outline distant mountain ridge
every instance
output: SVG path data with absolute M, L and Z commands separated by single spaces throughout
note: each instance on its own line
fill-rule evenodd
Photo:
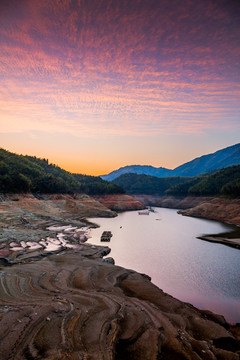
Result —
M 191 161 L 184 164 L 178 167 L 173 170 L 173 176 L 195 176 L 207 172 L 221 169 L 229 166 L 236 165 L 240 165 L 240 143 L 235 145 L 219 150 L 211 154 L 206 155 L 196 158 Z
M 240 165 L 234 165 L 218 170 L 191 177 L 184 177 L 176 176 L 161 178 L 153 176 L 142 174 L 126 173 L 113 180 L 113 183 L 121 186 L 125 190 L 127 194 L 141 194 L 157 196 L 163 196 L 167 195 L 180 197 L 195 196 L 225 196 L 235 198 L 240 197 Z
M 210 154 L 204 155 L 200 157 L 196 158 L 177 167 L 173 170 L 161 167 L 157 168 L 150 165 L 129 165 L 115 170 L 110 173 L 106 175 L 102 175 L 101 178 L 108 181 L 112 181 L 113 180 L 121 175 L 128 173 L 142 174 L 160 177 L 183 176 L 194 176 L 199 175 L 203 173 L 224 168 L 229 166 L 236 165 L 240 165 L 240 143 L 227 147 Z
M 128 173 L 142 174 L 160 177 L 166 177 L 171 176 L 173 170 L 168 169 L 161 167 L 157 168 L 149 165 L 131 165 L 123 167 L 122 167 L 117 170 L 113 171 L 107 175 L 105 175 L 99 176 L 103 179 L 110 179 L 107 181 L 111 181 L 121 175 Z

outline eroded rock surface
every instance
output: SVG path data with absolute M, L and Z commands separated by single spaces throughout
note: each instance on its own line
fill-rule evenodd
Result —
M 168 208 L 182 209 L 181 214 L 188 216 L 200 217 L 240 226 L 240 199 L 231 199 L 208 197 L 189 197 L 181 198 L 183 197 L 164 196 L 138 195 L 134 195 L 134 198 L 139 201 L 146 205 L 163 207 Z
M 202 202 L 196 206 L 195 206 L 190 209 L 181 212 L 183 215 L 200 217 L 224 222 L 229 224 L 240 225 L 240 199 L 233 199 L 213 198 L 209 198 L 211 199 L 206 199 Z
M 142 202 L 141 202 L 133 197 L 128 195 L 124 195 L 120 194 L 122 195 L 111 195 L 95 196 L 94 198 L 106 207 L 114 211 L 119 211 L 140 210 L 144 209 L 145 207 Z
M 67 194 L 40 194 L 0 194 L 0 214 L 2 219 L 5 218 L 8 222 L 8 219 L 14 216 L 14 212 L 19 212 L 19 216 L 22 216 L 22 222 L 26 223 L 36 216 L 41 217 L 54 217 L 60 219 L 65 219 L 72 218 L 78 219 L 82 217 L 96 217 L 101 216 L 108 217 L 112 217 L 116 216 L 116 213 L 112 211 L 88 195 L 82 194 L 69 195 Z
M 133 196 L 136 200 L 141 202 L 146 206 L 153 206 L 169 208 L 180 209 L 188 209 L 198 205 L 211 198 L 206 197 L 186 197 L 166 196 L 148 195 L 142 194 L 138 194 L 140 195 L 133 195 Z
M 201 311 L 168 295 L 151 283 L 148 276 L 113 265 L 114 260 L 110 258 L 102 259 L 111 252 L 109 248 L 84 243 L 89 224 L 75 211 L 81 206 L 73 201 L 60 196 L 60 198 L 45 199 L 27 198 L 6 199 L 1 203 L 0 223 L 1 227 L 0 248 L 0 360 L 42 359 L 47 360 L 133 360 L 197 360 L 201 359 L 212 360 L 239 360 L 239 328 L 235 325 L 234 332 L 230 332 L 229 326 L 222 316 L 205 311 Z M 57 247 L 53 251 L 45 247 L 48 242 Z
M 78 251 L 68 250 L 60 254 L 49 256 L 41 260 L 22 264 L 14 264 L 10 267 L 1 266 L 0 301 L 0 338 L 1 360 L 44 359 L 86 359 L 90 360 L 113 359 L 119 360 L 134 359 L 140 360 L 175 359 L 227 359 L 238 360 L 239 343 L 226 328 L 227 326 L 223 318 L 199 311 L 192 306 L 181 302 L 164 293 L 150 282 L 147 276 L 106 263 L 102 263 L 98 258 L 99 253 L 92 254 L 90 259 Z

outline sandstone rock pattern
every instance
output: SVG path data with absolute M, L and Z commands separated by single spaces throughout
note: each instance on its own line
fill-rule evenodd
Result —
M 145 207 L 141 201 L 135 199 L 131 196 L 127 195 L 105 195 L 101 196 L 95 196 L 94 199 L 96 200 L 106 207 L 114 211 L 120 212 L 123 211 L 136 210 L 140 210 L 145 209 Z
M 89 224 L 83 218 L 84 212 L 93 216 L 114 216 L 113 212 L 97 202 L 83 195 L 75 198 L 63 195 L 42 196 L 38 199 L 34 196 L 14 195 L 1 200 L 0 209 L 0 360 L 70 360 L 200 360 L 239 360 L 239 327 L 235 327 L 233 332 L 222 316 L 205 311 L 201 311 L 168 295 L 151 283 L 148 276 L 113 265 L 114 260 L 110 258 L 103 259 L 110 251 L 109 247 L 95 246 L 83 242 Z M 56 246 L 54 252 L 45 247 L 47 241 Z
M 61 253 L 46 257 L 38 261 L 32 258 L 8 267 L 1 266 L 0 301 L 0 338 L 1 360 L 44 359 L 53 360 L 62 359 L 103 360 L 114 359 L 119 360 L 188 359 L 198 360 L 229 359 L 238 360 L 238 341 L 226 330 L 227 325 L 223 318 L 210 313 L 200 311 L 188 304 L 183 303 L 164 293 L 149 281 L 149 277 L 100 261 L 105 251 L 94 252 L 89 246 L 90 254 L 86 248 L 84 253 L 73 250 L 66 250 Z M 225 351 L 226 344 L 231 344 L 231 348 Z
M 240 226 L 240 199 L 215 198 L 213 197 L 186 197 L 162 196 L 140 195 L 135 195 L 132 197 L 146 205 L 168 208 L 183 209 L 180 213 L 187 216 L 191 216 L 214 220 L 222 222 L 229 224 L 236 225 Z
M 213 198 L 209 198 L 211 199 L 206 199 L 197 205 L 187 210 L 181 212 L 183 215 L 192 216 L 210 219 L 219 221 L 224 222 L 229 224 L 240 225 L 240 199 L 233 199 Z

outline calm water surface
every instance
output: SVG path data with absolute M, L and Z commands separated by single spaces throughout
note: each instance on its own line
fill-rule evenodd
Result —
M 100 238 L 103 230 L 112 230 L 113 236 L 109 245 L 111 252 L 110 256 L 114 258 L 117 265 L 150 275 L 153 283 L 168 293 L 183 301 L 191 303 L 200 308 L 223 314 L 229 322 L 240 322 L 240 251 L 223 245 L 211 243 L 197 239 L 196 237 L 205 234 L 220 233 L 230 229 L 219 222 L 181 216 L 174 209 L 155 208 L 156 212 L 140 216 L 137 211 L 125 212 L 120 214 L 115 218 L 95 218 L 90 220 L 96 223 L 101 227 L 90 231 L 92 238 L 88 241 L 93 244 L 102 245 L 107 243 L 100 243 Z

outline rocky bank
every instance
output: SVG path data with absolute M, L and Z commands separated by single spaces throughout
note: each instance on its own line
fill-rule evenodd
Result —
M 103 196 L 94 196 L 94 199 L 98 201 L 103 205 L 113 211 L 121 212 L 123 211 L 136 210 L 140 210 L 145 209 L 145 205 L 140 201 L 131 196 L 127 195 L 105 195 Z
M 139 195 L 134 195 L 133 197 L 147 206 L 156 206 L 168 208 L 183 209 L 179 212 L 183 215 L 197 217 L 219 221 L 228 224 L 236 225 L 240 226 L 240 199 L 228 199 L 224 198 L 204 197 L 185 197 L 161 196 Z
M 79 228 L 89 226 L 85 218 L 98 217 L 112 217 L 117 216 L 116 212 L 111 210 L 92 197 L 82 194 L 69 195 L 65 194 L 57 194 L 51 195 L 47 194 L 0 194 L 0 256 L 6 255 L 12 257 L 13 255 L 11 248 L 17 248 L 26 247 L 29 251 L 29 247 L 39 246 L 45 248 L 52 248 L 54 244 L 60 246 L 62 241 L 65 245 L 65 241 L 71 242 L 77 234 L 72 231 L 62 234 L 64 235 L 61 239 L 61 232 L 58 234 L 53 231 L 49 230 L 49 226 L 58 226 L 69 228 L 74 227 L 80 231 Z M 141 209 L 145 206 L 129 196 L 121 195 L 111 195 L 111 203 L 116 198 L 116 208 L 119 208 L 119 203 L 122 210 Z M 59 240 L 56 236 L 60 236 Z M 55 241 L 60 241 L 59 244 Z
M 92 360 L 198 360 L 239 360 L 240 346 L 239 340 L 240 334 L 239 327 L 227 324 L 222 316 L 199 310 L 170 296 L 152 284 L 148 276 L 113 265 L 104 258 L 111 250 L 105 246 L 95 246 L 85 242 L 90 224 L 83 216 L 112 216 L 116 214 L 105 207 L 96 200 L 83 195 L 74 198 L 66 195 L 38 196 L 9 195 L 1 198 L 0 209 L 0 223 L 1 227 L 0 252 L 0 360 L 22 360 L 26 359 L 63 360 L 71 359 Z
M 204 200 L 195 206 L 180 212 L 182 215 L 191 216 L 210 219 L 215 220 L 226 223 L 240 226 L 240 199 L 234 199 L 214 198 L 210 198 Z
M 0 338 L 1 360 L 43 359 L 48 360 L 72 359 L 93 360 L 109 359 L 122 360 L 156 360 L 160 359 L 171 360 L 175 359 L 190 360 L 208 359 L 235 360 L 239 359 L 240 344 L 234 332 L 238 328 L 230 327 L 221 316 L 205 311 L 201 311 L 168 295 L 151 283 L 148 276 L 103 262 L 100 258 L 107 253 L 105 248 L 83 245 L 82 249 L 66 249 L 58 254 L 52 254 L 43 258 L 32 256 L 23 260 L 15 259 L 11 265 L 0 267 L 1 278 L 0 287 Z

